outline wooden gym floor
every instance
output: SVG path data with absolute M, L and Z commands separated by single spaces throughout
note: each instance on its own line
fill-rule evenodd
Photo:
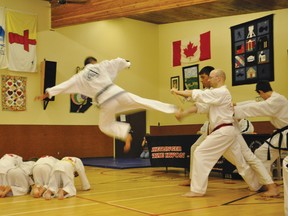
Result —
M 28 195 L 19 197 L 9 197 L 0 199 L 0 215 L 3 216 L 44 216 L 48 215 L 59 216 L 86 216 L 90 215 L 109 216 L 184 216 L 188 215 L 207 216 L 220 216 L 225 215 L 241 216 L 245 215 L 258 216 L 275 215 L 279 216 L 284 215 L 284 211 L 283 188 L 282 181 L 277 181 L 280 186 L 281 196 L 277 198 L 262 198 L 259 193 L 251 192 L 247 189 L 245 182 L 241 180 L 228 180 L 214 175 L 209 178 L 208 190 L 206 196 L 197 198 L 188 198 L 180 196 L 189 190 L 189 187 L 179 186 L 180 183 L 187 179 L 183 169 L 175 168 L 169 168 L 167 173 L 165 168 L 146 168 L 124 169 L 112 169 L 92 167 L 86 167 L 86 172 L 92 188 L 90 191 L 79 191 L 76 197 L 68 198 L 63 200 L 53 199 L 52 200 L 36 199 Z M 80 189 L 80 182 L 78 177 L 75 181 L 77 189 Z

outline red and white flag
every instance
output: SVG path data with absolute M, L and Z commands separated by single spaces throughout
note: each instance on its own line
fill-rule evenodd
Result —
M 5 9 L 2 7 L 0 7 L 0 69 L 3 69 L 8 67 L 8 64 L 6 52 L 6 33 L 5 16 Z
M 36 50 L 36 46 L 37 42 L 36 38 L 37 30 L 37 15 L 29 14 L 22 13 L 10 10 L 7 10 L 6 15 L 7 22 L 8 42 L 8 69 L 13 71 L 30 72 L 36 72 L 37 61 Z
M 179 66 L 185 64 L 189 64 L 194 62 L 206 60 L 211 58 L 210 41 L 210 31 L 207 32 L 202 34 L 201 34 L 197 37 L 192 38 L 188 40 L 184 40 L 174 41 L 173 44 L 173 66 Z

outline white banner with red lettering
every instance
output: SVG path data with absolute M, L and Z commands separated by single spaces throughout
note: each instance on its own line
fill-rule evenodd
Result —
M 8 65 L 8 69 L 13 71 L 30 72 L 36 72 L 37 60 L 36 49 L 37 39 L 36 41 L 37 27 L 37 15 L 31 14 L 22 13 L 17 11 L 10 10 L 6 10 L 6 17 L 7 21 L 6 24 L 8 35 L 8 57 L 9 61 Z

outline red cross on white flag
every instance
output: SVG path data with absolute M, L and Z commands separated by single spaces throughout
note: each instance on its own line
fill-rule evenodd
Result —
M 37 42 L 36 37 L 37 29 L 36 31 L 37 25 L 37 15 L 29 14 L 22 13 L 10 10 L 7 10 L 6 15 L 7 22 L 8 42 L 8 46 L 9 50 L 8 55 L 8 69 L 13 71 L 30 72 L 36 72 L 37 59 L 36 52 L 36 46 Z

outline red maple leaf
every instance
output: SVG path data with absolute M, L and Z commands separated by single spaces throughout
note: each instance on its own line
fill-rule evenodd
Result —
M 194 44 L 190 42 L 189 42 L 187 46 L 186 47 L 185 49 L 184 47 L 184 53 L 186 57 L 186 58 L 191 57 L 193 57 L 196 52 L 198 48 L 198 46 L 194 46 Z

